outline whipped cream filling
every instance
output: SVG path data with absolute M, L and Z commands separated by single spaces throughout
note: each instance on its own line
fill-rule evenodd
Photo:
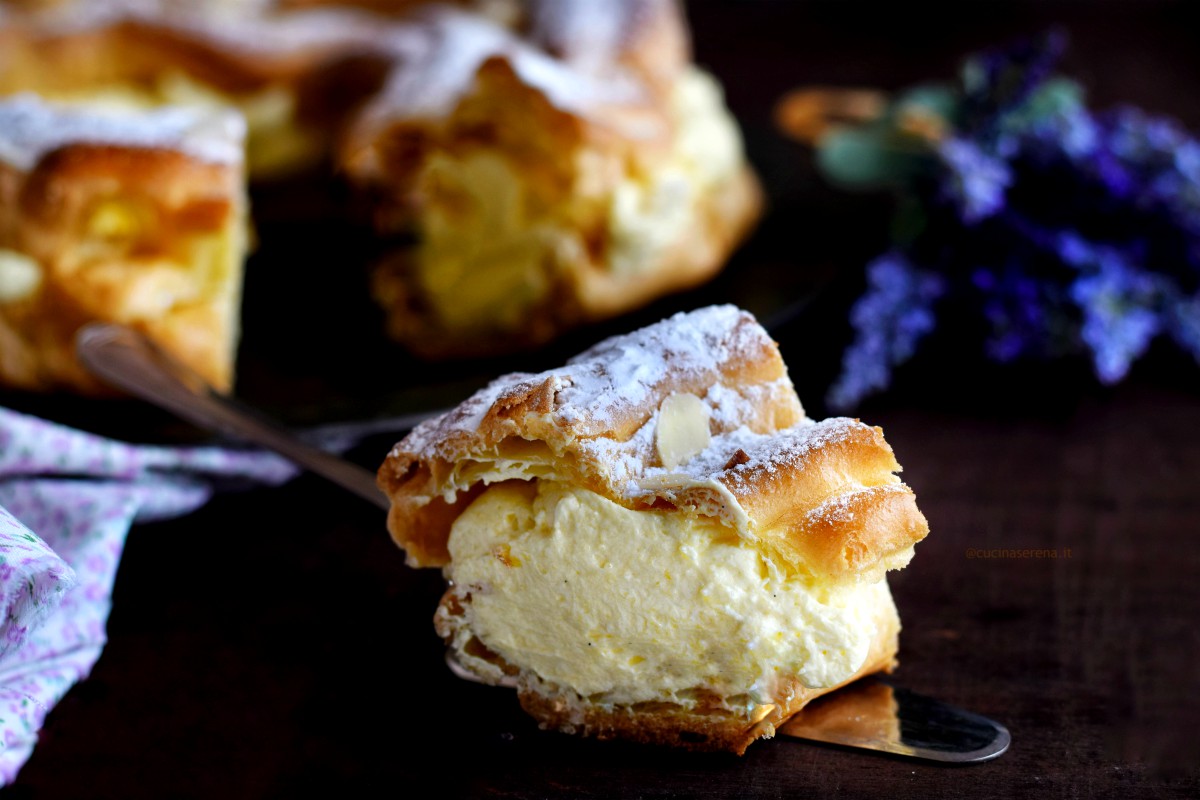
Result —
M 529 168 L 509 156 L 489 151 L 439 152 L 427 159 L 417 179 L 417 194 L 424 199 L 418 229 L 421 245 L 416 261 L 418 282 L 436 315 L 450 327 L 461 330 L 504 330 L 522 327 L 532 308 L 543 302 L 568 264 L 589 256 L 588 236 L 604 240 L 603 267 L 624 280 L 653 271 L 695 226 L 704 203 L 726 183 L 737 177 L 743 161 L 740 135 L 714 79 L 694 68 L 684 75 L 670 98 L 670 118 L 675 130 L 669 151 L 639 164 L 622 158 L 599 158 L 585 147 L 574 154 L 574 191 L 564 200 L 548 199 L 534 187 Z
M 506 159 L 489 152 L 474 152 L 458 158 L 439 153 L 430 157 L 419 179 L 420 192 L 430 198 L 420 225 L 422 245 L 418 260 L 418 279 L 426 297 L 444 323 L 459 330 L 517 328 L 551 288 L 549 269 L 555 240 L 563 234 L 530 212 L 533 204 L 518 170 Z
M 656 511 L 632 511 L 584 489 L 552 481 L 511 482 L 490 486 L 455 522 L 448 542 L 452 560 L 445 572 L 463 599 L 467 621 L 454 644 L 460 650 L 471 635 L 510 664 L 595 701 L 623 704 L 668 699 L 688 705 L 698 690 L 765 703 L 787 691 L 786 681 L 794 676 L 807 687 L 829 687 L 850 678 L 866 661 L 881 608 L 893 604 L 886 583 L 824 585 L 784 572 L 729 528 L 714 520 Z
M 43 280 L 43 270 L 36 260 L 23 253 L 0 247 L 0 303 L 7 303 L 26 299 L 36 294 Z
M 613 190 L 609 210 L 609 266 L 617 275 L 635 275 L 656 264 L 666 251 L 677 244 L 693 224 L 699 205 L 721 186 L 737 176 L 743 162 L 741 137 L 737 124 L 725 107 L 723 94 L 718 83 L 706 72 L 693 68 L 683 74 L 670 98 L 670 117 L 675 129 L 672 149 L 665 158 L 655 158 L 654 163 L 622 180 Z

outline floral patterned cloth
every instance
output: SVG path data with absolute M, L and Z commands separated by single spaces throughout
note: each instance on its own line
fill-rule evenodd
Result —
M 10 783 L 31 754 L 45 715 L 75 682 L 87 676 L 102 651 L 117 565 L 131 524 L 186 514 L 207 502 L 219 482 L 278 485 L 298 471 L 289 461 L 270 453 L 212 447 L 177 448 L 134 445 L 113 441 L 0 408 L 0 593 L 4 602 L 0 639 L 0 786 Z

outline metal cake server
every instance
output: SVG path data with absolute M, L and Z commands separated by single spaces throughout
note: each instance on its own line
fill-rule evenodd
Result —
M 872 750 L 909 758 L 955 764 L 973 764 L 991 760 L 1006 752 L 1012 738 L 1006 727 L 995 721 L 927 696 L 893 685 L 890 677 L 876 675 L 867 677 L 813 701 L 777 730 L 780 735 L 854 748 Z
M 95 322 L 82 328 L 75 339 L 79 358 L 86 368 L 114 386 L 173 413 L 201 428 L 239 438 L 272 450 L 382 508 L 390 507 L 369 471 L 308 444 L 286 430 L 215 391 L 193 373 L 130 328 Z M 893 685 L 889 679 L 872 675 L 813 701 L 776 731 L 783 736 L 916 759 L 955 764 L 979 763 L 996 758 L 1008 749 L 1011 739 L 1008 729 L 993 720 Z M 447 663 L 455 676 L 475 682 L 482 681 L 448 654 Z M 426 414 L 392 421 L 391 430 L 398 432 L 419 422 Z M 499 684 L 515 689 L 515 680 Z
M 75 343 L 79 361 L 91 372 L 109 384 L 164 409 L 201 428 L 253 443 L 276 452 L 385 510 L 389 508 L 388 500 L 376 485 L 374 475 L 354 464 L 302 441 L 298 436 L 214 390 L 196 373 L 167 354 L 139 333 L 127 327 L 105 323 L 91 323 L 78 330 Z

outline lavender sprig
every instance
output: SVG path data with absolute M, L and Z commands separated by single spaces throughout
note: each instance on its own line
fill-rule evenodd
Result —
M 925 87 L 900 95 L 891 111 L 856 135 L 857 154 L 874 145 L 882 151 L 871 163 L 897 165 L 895 174 L 870 173 L 871 185 L 892 185 L 921 210 L 922 227 L 894 226 L 906 235 L 867 267 L 868 289 L 850 313 L 855 335 L 827 399 L 833 408 L 847 409 L 889 385 L 892 373 L 934 329 L 944 305 L 974 310 L 984 329 L 983 353 L 999 362 L 1087 353 L 1101 382 L 1119 382 L 1157 336 L 1167 335 L 1200 363 L 1200 143 L 1176 122 L 1129 107 L 1098 114 L 1087 109 L 1078 84 L 1053 74 L 1065 40 L 1056 33 L 969 59 L 958 87 Z M 915 96 L 937 98 L 921 112 L 941 114 L 945 134 L 916 141 L 904 125 L 906 105 Z M 855 184 L 839 166 L 832 146 L 818 163 L 842 185 Z M 890 158 L 886 150 L 902 145 L 904 160 Z
M 944 282 L 938 275 L 918 269 L 901 253 L 893 251 L 878 257 L 867 267 L 868 289 L 853 305 L 850 318 L 858 334 L 844 355 L 844 368 L 840 377 L 830 390 L 829 403 L 836 407 L 852 407 L 864 396 L 887 387 L 891 379 L 892 365 L 902 363 L 911 357 L 918 343 L 934 326 L 933 304 L 944 292 Z

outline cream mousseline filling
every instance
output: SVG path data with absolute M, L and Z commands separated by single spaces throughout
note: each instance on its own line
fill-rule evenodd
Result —
M 628 509 L 586 489 L 551 480 L 507 481 L 488 487 L 453 524 L 449 541 L 451 564 L 445 569 L 467 617 L 452 627 L 459 658 L 482 675 L 495 674 L 497 667 L 463 649 L 472 636 L 509 664 L 596 702 L 623 704 L 669 699 L 687 706 L 697 690 L 764 703 L 788 689 L 780 682 L 795 678 L 811 688 L 835 686 L 852 676 L 865 663 L 882 608 L 895 609 L 886 582 L 829 584 L 787 573 L 732 529 L 715 520 L 662 511 Z
M 599 259 L 615 276 L 631 279 L 653 269 L 698 224 L 700 207 L 738 178 L 743 161 L 741 138 L 735 121 L 725 109 L 720 88 L 710 76 L 693 68 L 681 78 L 670 100 L 670 120 L 674 130 L 670 152 L 642 162 L 621 156 L 599 158 L 586 149 L 576 153 L 572 190 L 564 195 L 530 184 L 529 174 L 537 167 L 492 150 L 444 151 L 428 157 L 416 180 L 417 192 L 424 200 L 418 224 L 419 245 L 414 260 L 417 281 L 426 302 L 441 322 L 456 330 L 506 330 L 521 327 L 531 309 L 544 302 L 569 263 L 589 257 L 591 238 L 604 244 Z

